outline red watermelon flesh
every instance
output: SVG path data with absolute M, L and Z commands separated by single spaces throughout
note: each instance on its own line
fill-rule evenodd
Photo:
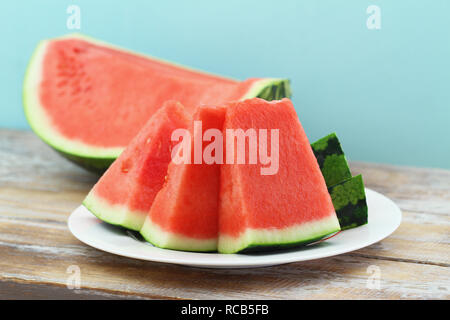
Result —
M 105 173 L 90 192 L 83 203 L 91 212 L 104 221 L 138 231 L 141 227 L 155 197 L 164 183 L 168 165 L 171 159 L 172 146 L 171 135 L 175 129 L 188 127 L 190 122 L 190 116 L 179 102 L 169 101 L 151 117 L 120 156 Z
M 192 71 L 167 65 L 155 60 L 150 60 L 127 53 L 100 46 L 78 39 L 68 39 L 50 43 L 44 62 L 47 67 L 43 71 L 40 95 L 41 102 L 47 114 L 53 121 L 59 132 L 70 139 L 76 139 L 93 146 L 112 147 L 124 146 L 133 138 L 146 121 L 168 98 L 179 101 L 189 110 L 202 103 L 218 103 L 237 99 L 248 90 L 251 81 L 241 83 L 231 80 L 214 76 L 200 74 Z M 100 94 L 102 90 L 107 90 L 109 94 Z M 128 105 L 131 110 L 120 107 Z M 69 104 L 71 108 L 61 108 Z M 95 126 L 85 125 L 94 122 Z M 76 122 L 72 116 L 77 115 Z M 114 114 L 111 110 L 118 110 Z M 96 87 L 101 91 L 96 92 Z
M 61 153 L 80 164 L 101 170 L 107 167 L 120 153 L 148 120 L 166 100 L 178 100 L 191 112 L 200 104 L 217 104 L 259 95 L 269 98 L 289 95 L 288 81 L 280 79 L 251 79 L 244 81 L 238 81 L 197 71 L 161 60 L 137 54 L 79 35 L 43 41 L 35 51 L 24 81 L 24 98 L 25 112 L 30 125 L 41 138 Z
M 167 176 L 167 182 L 156 197 L 148 216 L 140 232 L 146 240 L 159 247 L 178 250 L 195 251 L 217 251 L 218 205 L 220 165 L 215 163 L 209 164 L 202 160 L 200 164 L 194 164 L 194 124 L 190 128 L 191 164 L 178 164 L 172 161 L 169 166 Z M 204 106 L 199 108 L 194 116 L 194 121 L 201 121 L 202 129 L 199 136 L 198 130 L 195 134 L 202 139 L 203 133 L 209 129 L 217 129 L 221 133 L 226 109 Z M 201 148 L 202 152 L 211 142 L 202 142 Z M 224 147 L 219 139 L 220 148 Z
M 270 102 L 257 98 L 229 104 L 223 130 L 240 128 L 244 130 L 251 129 L 268 129 L 268 147 L 270 156 L 271 137 L 270 130 L 279 129 L 279 163 L 277 173 L 272 175 L 261 175 L 261 168 L 268 165 L 248 164 L 249 156 L 246 152 L 246 164 L 223 164 L 221 171 L 221 179 L 218 251 L 225 253 L 232 253 L 245 249 L 275 246 L 293 245 L 314 241 L 340 229 L 337 217 L 323 177 L 306 135 L 290 100 L 286 99 Z

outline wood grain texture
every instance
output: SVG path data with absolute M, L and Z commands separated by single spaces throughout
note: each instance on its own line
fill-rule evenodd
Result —
M 102 252 L 82 244 L 69 233 L 66 222 L 69 215 L 81 202 L 98 177 L 78 168 L 56 154 L 30 132 L 0 130 L 0 298 L 32 298 L 101 299 L 124 298 L 165 299 L 330 299 L 413 299 L 450 299 L 450 248 L 449 244 L 450 224 L 450 171 L 437 169 L 424 169 L 365 163 L 351 163 L 353 174 L 362 173 L 366 186 L 387 195 L 399 205 L 403 212 L 403 221 L 398 230 L 385 240 L 363 249 L 335 257 L 266 268 L 221 270 L 193 268 L 133 260 Z M 66 268 L 75 264 L 81 269 L 81 289 L 71 290 L 65 286 L 69 276 Z M 369 289 L 370 266 L 375 266 L 380 272 L 380 289 Z

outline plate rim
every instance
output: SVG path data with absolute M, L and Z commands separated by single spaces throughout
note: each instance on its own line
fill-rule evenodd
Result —
M 323 252 L 319 251 L 316 255 L 310 253 L 306 258 L 300 254 L 294 255 L 300 251 L 291 250 L 287 252 L 271 252 L 267 254 L 252 255 L 240 254 L 202 253 L 198 252 L 189 252 L 158 248 L 153 246 L 152 249 L 173 252 L 175 256 L 161 257 L 155 257 L 147 256 L 131 253 L 126 253 L 99 242 L 94 238 L 87 239 L 74 228 L 74 220 L 80 210 L 88 210 L 82 204 L 71 212 L 67 222 L 68 227 L 73 236 L 83 243 L 98 250 L 124 257 L 145 261 L 165 263 L 195 267 L 208 268 L 251 268 L 271 266 L 297 262 L 315 260 L 339 255 L 361 249 L 383 240 L 397 230 L 401 223 L 402 219 L 402 211 L 390 198 L 380 193 L 369 188 L 365 188 L 367 194 L 373 193 L 376 196 L 381 198 L 388 203 L 397 213 L 398 220 L 393 222 L 390 231 L 375 240 L 367 240 L 349 247 L 337 248 Z M 177 255 L 219 255 L 222 257 L 246 257 L 245 262 L 233 259 L 216 261 L 203 259 L 199 261 L 177 257 Z M 278 255 L 278 259 L 267 259 L 268 256 Z M 363 229 L 364 226 L 358 227 Z M 318 249 L 317 247 L 310 250 Z M 349 229 L 348 231 L 357 229 Z

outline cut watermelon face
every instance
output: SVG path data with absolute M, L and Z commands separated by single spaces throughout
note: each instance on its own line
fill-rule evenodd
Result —
M 61 38 L 42 41 L 35 50 L 25 77 L 23 89 L 25 114 L 33 130 L 47 143 L 67 158 L 89 169 L 100 172 L 106 169 L 119 155 L 152 115 L 168 100 L 176 100 L 182 103 L 189 112 L 193 113 L 199 104 L 221 104 L 225 102 L 255 97 L 259 97 L 269 100 L 290 96 L 289 82 L 286 80 L 269 78 L 238 81 L 198 71 L 157 59 L 130 52 L 81 35 L 71 35 Z
M 285 100 L 269 102 L 259 98 L 228 104 L 223 130 L 240 128 L 244 130 L 253 129 L 279 130 L 278 170 L 275 174 L 261 175 L 263 164 L 249 164 L 249 156 L 247 152 L 245 164 L 222 164 L 219 217 L 219 232 L 218 251 L 224 253 L 233 253 L 245 250 L 258 250 L 309 243 L 340 230 L 339 223 L 323 177 L 316 159 L 290 100 Z M 271 145 L 272 136 L 268 134 L 267 146 Z
M 229 253 L 257 250 L 265 250 L 311 243 L 339 230 L 339 222 L 334 208 L 347 220 L 364 219 L 362 215 L 349 217 L 348 212 L 355 204 L 362 207 L 361 189 L 364 197 L 362 179 L 357 177 L 328 189 L 313 152 L 290 100 L 286 99 L 270 102 L 257 98 L 229 103 L 221 107 L 199 106 L 193 116 L 178 103 L 170 101 L 159 109 L 97 183 L 84 201 L 84 205 L 102 220 L 134 230 L 139 230 L 144 239 L 158 247 L 176 250 Z M 256 143 L 256 149 L 252 145 L 251 140 Z
M 151 118 L 144 126 L 121 155 L 109 168 L 89 193 L 83 203 L 92 213 L 102 220 L 111 224 L 118 225 L 134 230 L 139 231 L 158 191 L 162 188 L 170 161 L 173 144 L 171 140 L 171 135 L 174 130 L 188 127 L 190 123 L 190 116 L 179 102 L 167 101 Z
M 221 134 L 225 113 L 225 108 L 208 107 L 204 106 L 197 109 L 187 142 L 188 148 L 178 148 L 177 158 L 173 154 L 168 170 L 166 183 L 156 197 L 146 220 L 140 232 L 145 239 L 156 246 L 163 248 L 190 251 L 216 251 L 218 234 L 218 212 L 220 165 L 216 163 L 208 164 L 201 159 L 196 161 L 195 150 L 201 150 L 201 157 L 210 143 L 203 141 L 203 132 L 214 129 Z M 173 160 L 180 157 L 186 152 L 190 159 L 182 163 Z M 214 152 L 221 152 L 223 146 L 221 141 L 217 141 L 218 145 Z M 201 123 L 201 127 L 196 127 L 196 123 Z

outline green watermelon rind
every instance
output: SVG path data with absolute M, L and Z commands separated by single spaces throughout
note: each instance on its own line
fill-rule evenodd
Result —
M 264 244 L 253 244 L 237 252 L 241 254 L 249 253 L 253 253 L 273 251 L 286 250 L 288 249 L 301 247 L 318 241 L 341 230 L 337 230 L 327 234 L 313 238 L 307 240 L 287 243 L 275 244 L 270 245 Z
M 146 216 L 146 212 L 138 212 L 130 210 L 127 206 L 123 205 L 113 205 L 109 203 L 102 198 L 95 195 L 95 192 L 93 188 L 83 202 L 84 207 L 85 207 L 94 215 L 101 220 L 110 224 L 126 228 L 131 230 L 138 231 L 140 230 Z M 106 213 L 108 214 L 101 214 Z
M 124 148 L 120 147 L 106 148 L 93 146 L 77 141 L 72 140 L 63 136 L 45 113 L 39 101 L 39 88 L 42 64 L 47 45 L 53 40 L 43 40 L 37 46 L 31 58 L 25 74 L 23 88 L 23 102 L 25 115 L 33 131 L 46 143 L 67 159 L 88 170 L 98 173 L 103 173 L 116 158 L 120 155 Z M 290 97 L 291 93 L 289 80 L 285 79 L 271 78 L 265 78 L 255 82 L 249 90 L 241 99 L 260 97 L 269 100 L 280 99 L 284 97 Z M 138 53 L 80 34 L 71 34 L 57 39 L 64 39 L 75 38 L 84 40 L 99 45 L 130 53 L 139 56 L 153 59 L 186 69 L 203 73 L 206 75 L 211 74 L 206 72 L 197 70 L 160 59 Z
M 106 170 L 117 158 L 91 158 L 81 157 L 68 153 L 63 152 L 53 147 L 54 150 L 62 156 L 73 163 L 91 172 L 95 173 L 99 175 L 103 174 Z
M 367 224 L 368 222 L 368 209 L 367 205 L 364 185 L 362 175 L 358 175 L 327 188 L 331 197 L 342 230 L 345 230 Z
M 269 101 L 275 100 L 279 100 L 283 98 L 291 98 L 292 94 L 290 86 L 290 82 L 288 79 L 266 78 L 267 79 L 262 79 L 254 83 L 250 90 L 243 96 L 241 100 L 249 99 L 254 98 L 260 98 Z
M 161 228 L 148 217 L 147 218 L 140 231 L 141 236 L 148 242 L 155 246 L 160 248 L 180 251 L 201 252 L 217 252 L 217 239 L 198 239 L 166 231 Z
M 342 230 L 354 228 L 368 223 L 368 210 L 363 180 L 361 175 L 352 177 L 348 163 L 339 140 L 336 133 L 332 133 L 311 144 L 311 146 L 315 155 L 325 181 L 335 209 Z
M 237 237 L 233 237 L 226 235 L 219 235 L 218 249 L 219 253 L 234 253 L 258 251 L 267 251 L 277 249 L 294 247 L 309 244 L 341 230 L 336 215 L 334 214 L 320 220 L 299 225 L 283 228 L 285 229 L 247 229 L 244 234 Z
M 346 158 L 341 146 L 340 142 L 335 133 L 332 133 L 311 144 L 312 149 L 315 155 L 322 173 L 324 177 L 327 187 L 329 187 L 352 177 L 350 169 Z

